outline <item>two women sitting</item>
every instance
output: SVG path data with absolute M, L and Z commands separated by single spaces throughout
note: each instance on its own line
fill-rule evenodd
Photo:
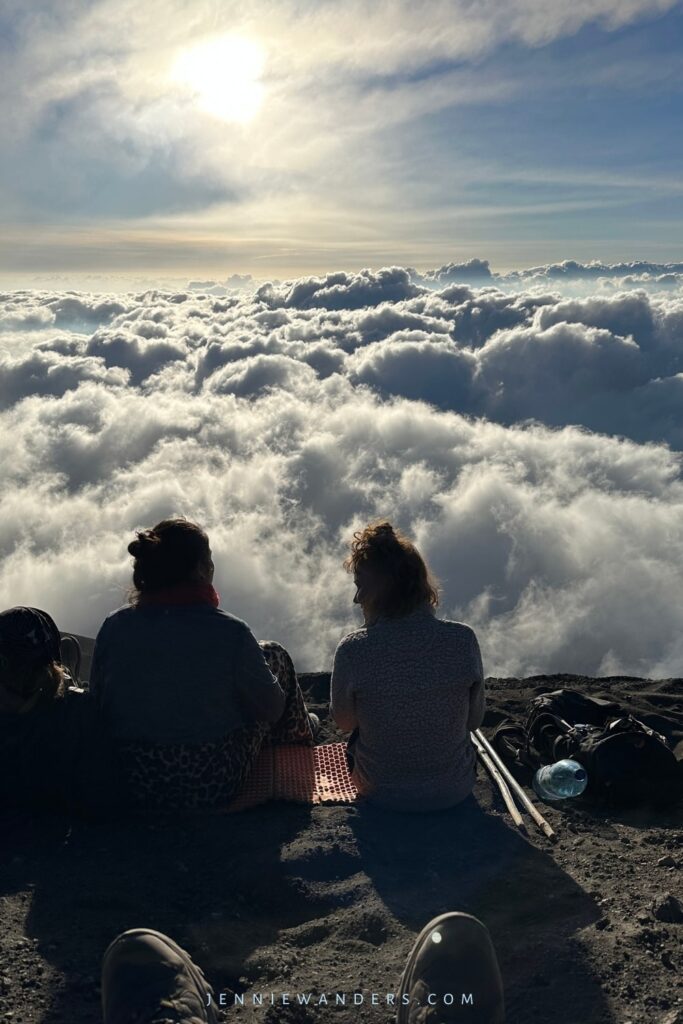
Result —
M 257 641 L 246 623 L 219 608 L 219 597 L 213 586 L 213 565 L 208 537 L 200 527 L 184 519 L 170 519 L 139 533 L 128 549 L 135 562 L 130 603 L 107 617 L 97 636 L 90 677 L 89 713 L 94 710 L 113 746 L 132 802 L 160 808 L 224 807 L 240 791 L 264 744 L 314 744 L 317 720 L 308 713 L 289 654 L 279 643 Z M 346 568 L 352 572 L 366 625 L 341 640 L 334 659 L 331 712 L 340 729 L 352 731 L 348 754 L 353 779 L 361 793 L 377 803 L 403 810 L 424 810 L 450 806 L 468 796 L 474 781 L 475 759 L 468 732 L 480 724 L 484 707 L 483 675 L 476 637 L 469 627 L 435 618 L 438 591 L 421 556 L 408 540 L 384 521 L 356 534 Z M 2 654 L 11 650 L 11 639 L 3 638 L 0 615 L 0 740 L 19 715 L 32 713 L 32 707 L 11 702 L 17 668 L 3 669 Z M 58 672 L 58 634 L 48 652 Z M 43 698 L 50 708 L 60 697 L 46 689 Z

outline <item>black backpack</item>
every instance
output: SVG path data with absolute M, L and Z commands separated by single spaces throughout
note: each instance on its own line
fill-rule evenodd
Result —
M 527 718 L 523 728 L 502 725 L 496 732 L 495 744 L 502 756 L 534 771 L 543 764 L 551 764 L 563 758 L 572 758 L 585 768 L 588 778 L 585 797 L 617 808 L 645 803 L 661 806 L 675 802 L 681 795 L 681 769 L 666 739 L 611 701 L 588 697 L 572 689 L 561 689 L 536 696 L 527 707 Z

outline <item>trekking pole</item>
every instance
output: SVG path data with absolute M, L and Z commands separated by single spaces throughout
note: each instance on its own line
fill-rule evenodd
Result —
M 548 838 L 552 840 L 556 839 L 556 834 L 550 825 L 527 795 L 523 788 L 514 778 L 507 767 L 479 728 L 474 734 L 501 772 L 509 786 L 527 810 L 538 826 Z
M 488 754 L 475 734 L 471 732 L 470 736 L 481 761 L 497 785 L 503 799 L 515 825 L 519 828 L 525 830 L 525 823 L 514 800 L 506 781 Z

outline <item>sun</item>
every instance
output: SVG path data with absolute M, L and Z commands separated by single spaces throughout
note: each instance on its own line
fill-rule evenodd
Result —
M 224 35 L 206 40 L 180 53 L 172 67 L 172 79 L 192 93 L 197 104 L 201 110 L 221 120 L 246 124 L 253 119 L 261 107 L 264 96 L 264 87 L 260 79 L 265 61 L 264 49 L 252 39 L 235 35 Z

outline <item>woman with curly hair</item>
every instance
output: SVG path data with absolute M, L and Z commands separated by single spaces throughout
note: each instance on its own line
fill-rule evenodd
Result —
M 195 808 L 226 805 L 239 792 L 264 742 L 314 744 L 315 717 L 308 714 L 290 656 L 278 642 L 258 643 L 246 623 L 219 608 L 219 596 L 213 586 L 214 567 L 208 536 L 198 525 L 181 517 L 164 520 L 151 529 L 139 530 L 127 549 L 133 557 L 133 588 L 128 605 L 108 615 L 96 638 L 90 685 L 102 712 L 104 723 L 114 740 L 135 803 L 162 808 Z
M 331 713 L 340 729 L 351 732 L 347 756 L 358 791 L 378 804 L 395 809 L 412 811 L 444 809 L 462 801 L 471 791 L 475 780 L 476 756 L 469 735 L 483 720 L 485 704 L 483 669 L 477 638 L 469 626 L 435 617 L 439 589 L 423 558 L 411 541 L 384 519 L 355 533 L 345 567 L 353 575 L 356 588 L 354 603 L 361 605 L 366 625 L 345 636 L 336 649 L 331 684 Z

